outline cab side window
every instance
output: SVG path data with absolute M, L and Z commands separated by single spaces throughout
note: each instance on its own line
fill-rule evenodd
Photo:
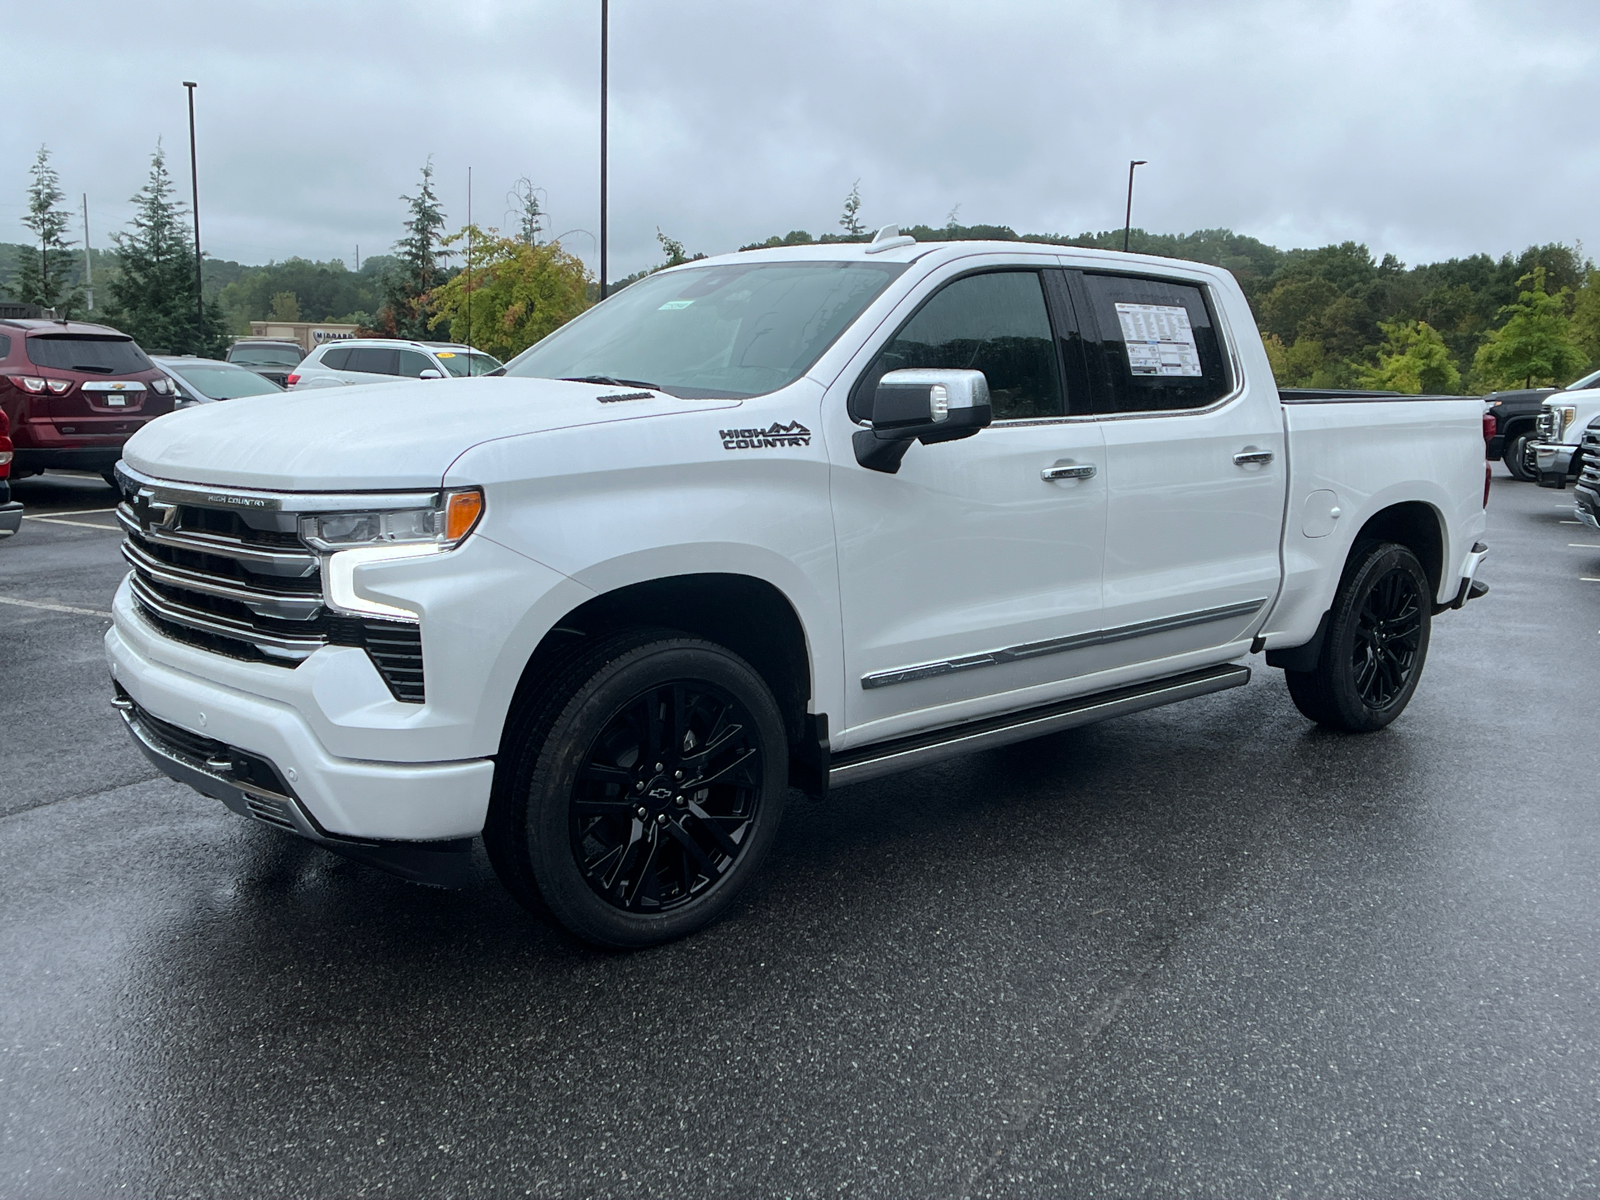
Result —
M 1085 346 L 1093 410 L 1105 414 L 1202 408 L 1222 399 L 1231 389 L 1229 366 L 1204 288 L 1188 282 L 1136 276 L 1084 272 L 1078 275 L 1075 289 L 1080 313 L 1087 309 L 1091 326 L 1099 336 L 1087 339 Z
M 887 371 L 911 368 L 975 369 L 983 372 L 988 382 L 995 420 L 1059 417 L 1066 414 L 1056 349 L 1041 275 L 1031 270 L 1002 270 L 973 275 L 954 280 L 937 292 L 907 321 L 883 349 L 852 392 L 849 411 L 857 420 L 869 419 L 876 383 Z

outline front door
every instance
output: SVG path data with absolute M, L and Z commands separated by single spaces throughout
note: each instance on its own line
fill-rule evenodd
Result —
M 1046 292 L 1044 271 L 1011 269 L 958 273 L 953 266 L 907 302 L 913 310 L 864 371 L 835 385 L 850 390 L 849 406 L 831 394 L 827 409 L 844 632 L 847 699 L 845 744 L 857 745 L 1053 697 L 1078 669 L 1069 640 L 1095 630 L 1100 623 L 1102 559 L 1107 511 L 1103 441 L 1098 422 L 1070 421 L 1060 358 L 1064 292 Z M 870 408 L 872 391 L 883 372 L 904 367 L 972 368 L 986 373 L 994 411 L 994 425 L 963 441 L 911 447 L 896 475 L 866 469 L 855 461 L 849 438 Z M 1092 469 L 1092 475 L 1048 481 L 1042 474 L 1062 464 Z
M 1103 615 L 1110 653 L 1107 667 L 1149 664 L 1154 675 L 1170 657 L 1235 645 L 1258 628 L 1280 586 L 1279 550 L 1287 470 L 1280 405 L 1270 379 L 1241 378 L 1204 284 L 1180 279 L 1085 271 L 1069 276 L 1077 312 L 1082 316 L 1093 403 L 1104 431 L 1109 489 Z

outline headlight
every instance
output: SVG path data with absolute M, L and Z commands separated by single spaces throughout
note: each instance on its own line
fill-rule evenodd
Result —
M 426 553 L 425 546 L 437 550 L 453 548 L 473 530 L 483 512 L 483 496 L 477 488 L 444 493 L 439 504 L 431 507 L 402 510 L 314 514 L 301 517 L 300 535 L 309 546 L 324 552 L 337 552 L 358 547 L 406 547 L 409 552 Z
M 438 505 L 426 508 L 363 512 L 323 513 L 301 517 L 300 532 L 304 542 L 325 554 L 323 569 L 324 598 L 331 607 L 345 612 L 416 621 L 418 613 L 362 596 L 356 592 L 354 574 L 356 568 L 370 563 L 437 554 L 453 549 L 473 531 L 485 508 L 482 492 L 474 488 L 443 493 Z

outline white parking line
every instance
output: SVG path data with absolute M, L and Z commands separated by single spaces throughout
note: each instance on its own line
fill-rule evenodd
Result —
M 1573 548 L 1600 549 L 1600 544 L 1589 544 L 1569 543 L 1567 547 Z
M 35 521 L 60 525 L 73 528 L 111 532 L 120 532 L 120 526 L 107 526 L 52 517 L 46 517 L 24 514 L 23 520 Z
M 62 613 L 92 616 L 110 619 L 113 615 L 107 611 L 83 608 L 39 601 L 30 601 L 0 596 L 0 603 Z
M 1564 520 L 1559 523 L 1565 524 L 1576 525 L 1580 524 L 1580 522 L 1576 520 Z

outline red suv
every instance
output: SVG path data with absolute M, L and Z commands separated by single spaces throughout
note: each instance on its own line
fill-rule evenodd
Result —
M 175 399 L 173 384 L 128 336 L 106 326 L 64 321 L 0 319 L 0 407 L 10 419 L 13 446 L 12 479 L 53 468 L 99 472 L 110 482 L 125 441 L 149 419 L 173 411 Z

